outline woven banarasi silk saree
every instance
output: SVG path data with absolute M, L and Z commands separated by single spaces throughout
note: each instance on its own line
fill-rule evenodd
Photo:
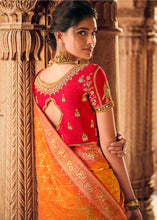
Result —
M 97 65 L 91 64 L 86 65 L 76 65 L 58 81 L 50 84 L 43 82 L 40 78 L 40 71 L 36 76 L 33 82 L 34 106 L 35 145 L 36 170 L 38 191 L 38 220 L 78 220 L 122 220 L 127 219 L 123 208 L 124 202 L 124 197 L 119 185 L 118 181 L 110 165 L 103 155 L 99 141 L 99 133 L 98 135 L 95 113 L 105 111 L 113 107 L 113 103 L 110 92 L 106 76 L 102 69 Z M 60 113 L 57 127 L 53 125 L 45 114 L 45 110 L 51 101 Z

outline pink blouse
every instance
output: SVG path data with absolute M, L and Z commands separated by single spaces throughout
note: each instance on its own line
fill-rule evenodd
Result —
M 60 119 L 57 128 L 58 132 L 68 146 L 74 146 L 98 141 L 98 133 L 96 121 L 96 112 L 102 112 L 107 110 L 113 107 L 113 102 L 111 97 L 110 90 L 106 76 L 104 72 L 101 67 L 95 64 L 81 64 L 75 66 L 60 79 L 56 82 L 52 83 L 47 83 L 43 82 L 40 78 L 40 71 L 36 76 L 33 83 L 33 90 L 35 99 L 40 108 L 44 111 L 52 100 L 60 111 Z

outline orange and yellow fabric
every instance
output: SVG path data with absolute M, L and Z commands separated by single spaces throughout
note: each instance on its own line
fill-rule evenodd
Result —
M 120 220 L 127 219 L 124 211 L 122 207 L 124 200 L 123 194 L 122 194 L 117 180 L 113 173 L 113 172 L 106 160 L 101 155 L 97 146 L 88 146 L 87 150 L 82 145 L 79 151 L 79 147 L 74 148 L 74 151 L 64 143 L 43 113 L 35 103 L 35 119 L 34 117 L 35 125 L 35 135 L 36 157 L 36 166 L 38 189 L 38 215 L 40 220 L 75 220 L 79 219 L 84 220 L 89 219 L 108 220 Z M 91 157 L 95 157 L 93 161 L 91 164 Z

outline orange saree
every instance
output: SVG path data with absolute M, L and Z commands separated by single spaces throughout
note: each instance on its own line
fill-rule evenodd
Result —
M 124 211 L 122 207 L 124 200 L 123 195 L 119 193 L 120 190 L 118 182 L 109 166 L 107 162 L 100 152 L 100 148 L 95 145 L 94 143 L 85 147 L 78 147 L 70 148 L 65 144 L 37 104 L 34 101 L 34 113 L 35 135 L 36 159 L 36 166 L 38 189 L 38 216 L 40 220 L 78 220 L 76 219 L 84 220 L 88 219 L 109 220 L 122 220 L 127 219 Z

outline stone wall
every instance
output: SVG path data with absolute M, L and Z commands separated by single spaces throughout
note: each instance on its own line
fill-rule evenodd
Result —
M 157 109 L 156 100 L 156 89 L 157 77 L 156 79 L 157 72 L 155 59 L 157 54 L 157 21 L 156 17 L 157 3 L 154 1 L 123 1 L 119 0 L 118 5 L 118 17 L 119 25 L 123 30 L 119 37 L 119 60 L 120 66 L 119 70 L 120 84 L 120 130 L 124 133 L 127 138 L 127 145 L 128 147 L 126 159 L 133 187 L 138 198 L 141 202 L 141 206 L 143 211 L 144 219 L 153 219 L 153 215 L 151 212 L 151 201 L 150 197 L 154 190 L 155 185 L 154 182 L 154 176 L 155 172 L 154 167 L 156 166 L 154 161 L 157 149 L 156 141 L 157 139 L 156 132 L 157 134 L 156 126 L 157 122 L 157 118 L 155 113 Z
M 156 36 L 156 5 L 154 1 L 135 1 L 131 0 L 127 1 L 105 0 L 107 1 L 92 1 L 99 13 L 97 44 L 93 60 L 104 68 L 110 83 L 113 98 L 116 105 L 115 112 L 117 125 L 118 129 L 127 137 L 128 150 L 126 159 L 133 186 L 137 196 L 140 200 L 145 219 L 153 219 L 150 204 L 150 196 L 154 190 L 152 182 L 153 170 L 154 165 L 153 160 L 153 156 L 157 150 L 157 122 L 157 117 L 155 114 L 157 108 L 156 99 L 157 89 L 155 85 L 157 81 L 157 74 L 155 74 L 157 65 L 155 61 L 157 54 L 156 45 L 157 41 Z M 49 60 L 53 55 L 53 51 L 45 44 L 45 32 L 48 27 L 51 20 L 51 13 L 55 4 L 54 1 L 26 0 L 24 1 L 14 0 L 0 0 L 0 40 L 1 44 L 0 55 L 0 138 L 1 142 L 0 167 L 0 196 L 0 215 L 0 219 L 8 220 L 15 219 L 37 219 L 37 193 L 34 157 L 33 109 L 31 86 L 34 75 L 41 69 L 45 67 Z M 117 16 L 117 4 L 118 6 L 118 19 Z

